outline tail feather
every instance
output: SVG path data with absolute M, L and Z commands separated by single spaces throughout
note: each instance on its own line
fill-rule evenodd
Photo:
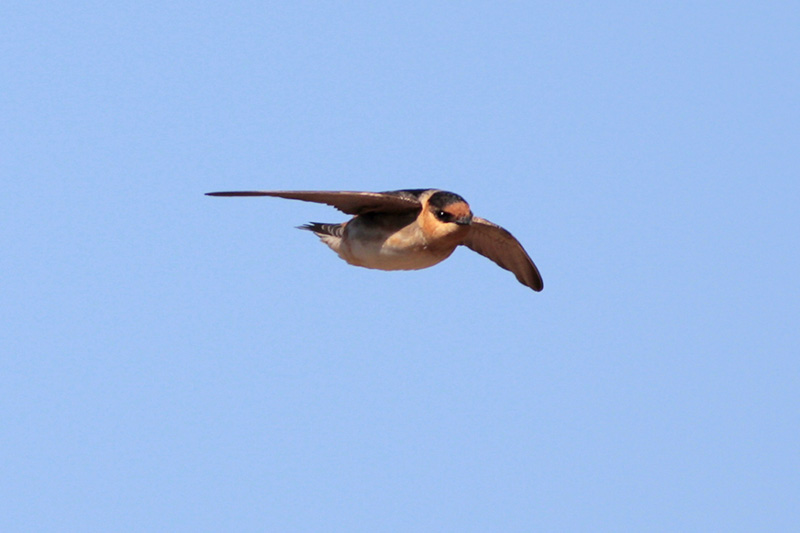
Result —
M 311 222 L 297 227 L 301 229 L 310 231 L 321 237 L 326 236 L 341 237 L 343 233 L 344 224 L 335 224 Z

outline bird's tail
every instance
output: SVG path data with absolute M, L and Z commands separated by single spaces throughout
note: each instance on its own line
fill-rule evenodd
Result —
M 301 229 L 310 231 L 321 237 L 326 236 L 331 236 L 341 238 L 343 233 L 344 224 L 335 224 L 311 222 L 297 227 Z

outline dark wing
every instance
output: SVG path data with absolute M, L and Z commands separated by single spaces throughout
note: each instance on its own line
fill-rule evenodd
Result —
M 409 195 L 401 194 L 401 191 L 384 193 L 343 191 L 233 191 L 206 193 L 211 196 L 266 196 L 320 203 L 330 205 L 347 214 L 355 215 L 373 212 L 390 212 L 395 213 L 412 211 L 421 207 L 419 200 Z
M 536 291 L 541 291 L 543 287 L 543 281 L 537 268 L 520 243 L 505 229 L 479 217 L 473 217 L 469 233 L 462 243 L 474 251 L 488 258 L 501 267 L 514 273 L 520 282 Z

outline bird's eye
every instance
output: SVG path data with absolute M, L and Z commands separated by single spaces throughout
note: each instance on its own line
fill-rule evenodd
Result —
M 449 213 L 446 212 L 442 210 L 438 210 L 436 214 L 437 218 L 441 219 L 442 220 L 448 220 L 449 218 Z

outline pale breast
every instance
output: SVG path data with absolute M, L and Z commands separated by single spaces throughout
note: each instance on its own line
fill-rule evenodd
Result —
M 441 262 L 452 254 L 455 246 L 432 248 L 428 246 L 414 217 L 401 216 L 392 217 L 368 218 L 356 217 L 347 224 L 338 254 L 346 261 L 351 264 L 368 268 L 384 270 L 413 270 L 426 268 Z

